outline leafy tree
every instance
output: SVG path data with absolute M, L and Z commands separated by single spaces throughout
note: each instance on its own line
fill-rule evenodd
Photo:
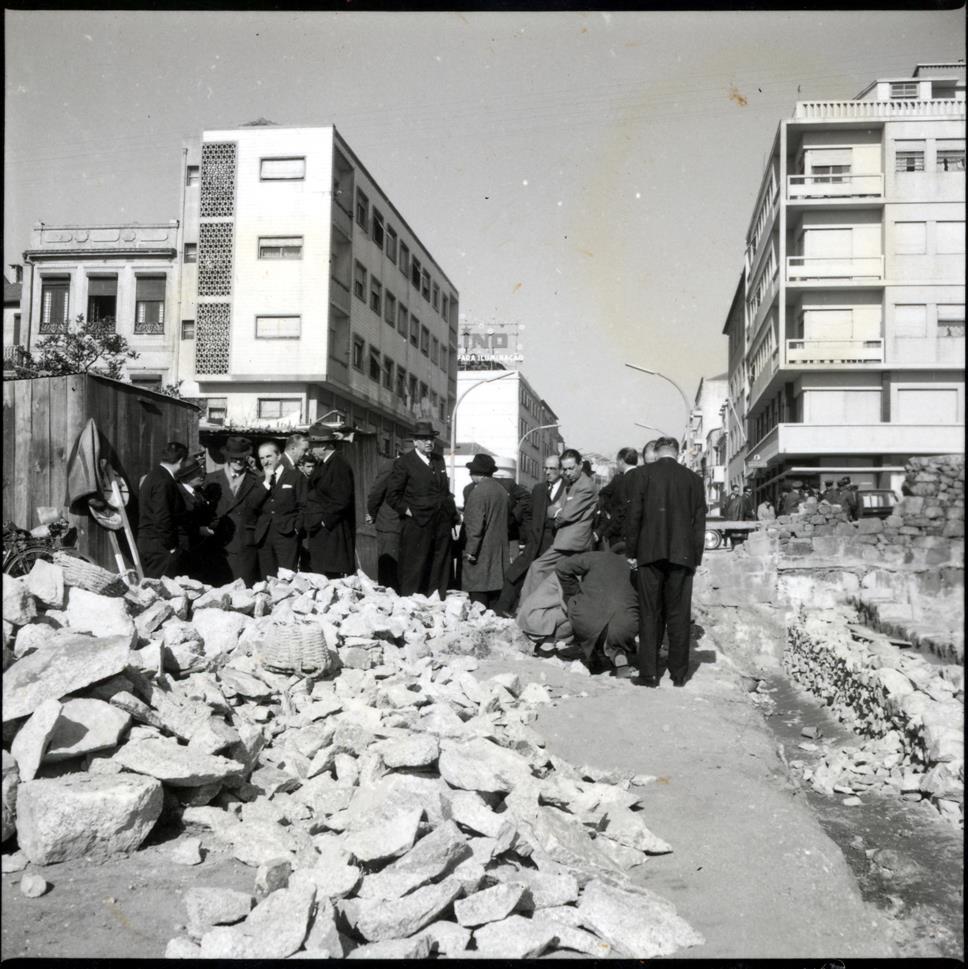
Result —
M 181 400 L 185 399 L 181 391 L 181 386 L 184 381 L 183 378 L 171 383 L 164 385 L 160 388 L 160 393 L 175 399 Z
M 82 313 L 65 331 L 47 336 L 38 341 L 33 352 L 25 350 L 16 364 L 17 377 L 61 376 L 82 373 L 92 373 L 119 380 L 123 378 L 125 361 L 138 358 L 139 353 L 130 347 L 126 338 L 115 331 L 115 320 L 87 321 Z

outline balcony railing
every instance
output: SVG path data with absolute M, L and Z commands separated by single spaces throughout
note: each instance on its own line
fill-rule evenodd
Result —
M 790 200 L 812 198 L 857 198 L 864 197 L 881 198 L 884 193 L 884 175 L 879 174 L 840 174 L 826 175 L 804 174 L 788 176 L 788 187 L 787 196 Z
M 854 280 L 880 280 L 884 278 L 884 255 L 847 257 L 839 256 L 822 257 L 818 256 L 788 256 L 787 261 L 787 282 L 799 282 L 813 280 L 843 279 Z
M 816 365 L 870 363 L 882 363 L 884 358 L 884 343 L 883 339 L 861 340 L 814 340 L 792 339 L 786 341 L 786 365 Z
M 803 101 L 796 104 L 794 120 L 870 120 L 878 118 L 904 118 L 943 117 L 966 118 L 966 103 L 952 98 L 926 101 L 913 99 L 882 101 L 848 100 Z
M 339 203 L 334 201 L 332 208 L 332 223 L 348 241 L 352 242 L 352 219 L 349 213 Z
M 330 282 L 330 303 L 348 316 L 350 312 L 350 292 L 348 287 L 341 281 L 332 276 Z

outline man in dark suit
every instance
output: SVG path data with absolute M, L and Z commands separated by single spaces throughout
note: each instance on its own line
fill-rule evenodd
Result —
M 307 434 L 295 433 L 286 438 L 284 454 L 279 455 L 277 446 L 270 441 L 259 447 L 259 460 L 268 482 L 268 496 L 262 508 L 255 535 L 258 546 L 259 570 L 263 579 L 276 574 L 280 568 L 296 571 L 298 567 L 300 544 L 308 481 L 298 467 L 299 461 L 310 448 Z
M 215 517 L 210 526 L 215 534 L 206 543 L 211 552 L 205 556 L 206 581 L 214 585 L 222 585 L 240 578 L 249 586 L 259 580 L 258 556 L 255 528 L 259 513 L 268 496 L 268 487 L 247 464 L 253 447 L 245 437 L 230 436 L 223 447 L 224 467 L 205 476 L 204 492 L 215 505 Z
M 638 453 L 635 448 L 627 447 L 618 452 L 616 473 L 610 482 L 601 491 L 599 496 L 603 514 L 603 521 L 600 533 L 600 538 L 605 548 L 618 552 L 624 552 L 625 548 L 624 530 L 627 504 L 629 475 L 638 465 Z
M 526 574 L 532 562 L 550 548 L 554 538 L 554 514 L 560 506 L 560 502 L 564 489 L 559 456 L 550 454 L 544 461 L 544 480 L 533 486 L 530 518 L 522 532 L 525 544 L 506 572 L 504 587 L 494 607 L 499 614 L 508 615 L 515 609 Z
M 312 571 L 334 579 L 356 572 L 355 548 L 356 521 L 355 508 L 355 483 L 352 468 L 337 451 L 341 436 L 331 431 L 312 441 L 320 447 L 320 457 L 309 481 L 304 516 L 304 523 L 307 531 Z
M 179 573 L 179 526 L 187 510 L 175 478 L 189 453 L 186 444 L 171 441 L 165 447 L 158 467 L 151 470 L 141 481 L 139 492 L 139 522 L 137 544 L 145 576 L 150 578 L 173 577 Z
M 702 478 L 677 462 L 679 446 L 674 438 L 662 437 L 656 442 L 657 461 L 632 477 L 626 527 L 626 545 L 631 566 L 638 569 L 637 582 L 640 608 L 639 657 L 640 684 L 654 688 L 659 683 L 658 662 L 659 649 L 666 628 L 669 635 L 669 669 L 674 686 L 683 686 L 688 673 L 692 583 L 695 570 L 702 560 L 707 509 Z
M 450 574 L 451 529 L 458 517 L 443 458 L 434 452 L 434 440 L 438 435 L 430 421 L 418 421 L 413 436 L 414 448 L 395 461 L 387 486 L 386 501 L 397 513 L 401 520 L 399 572 L 400 594 L 405 596 L 417 593 L 429 595 L 437 591 L 441 599 L 445 598 Z
M 400 517 L 386 502 L 387 487 L 392 469 L 392 464 L 388 464 L 375 478 L 367 496 L 365 522 L 375 526 L 376 532 L 378 561 L 377 566 L 377 581 L 381 585 L 399 592 L 398 568 L 400 533 Z

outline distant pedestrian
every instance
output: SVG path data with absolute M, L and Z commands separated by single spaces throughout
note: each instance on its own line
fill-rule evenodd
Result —
M 775 510 L 773 504 L 769 499 L 766 499 L 758 505 L 756 515 L 757 520 L 762 521 L 771 521 L 775 520 L 776 516 Z
M 743 499 L 739 487 L 733 487 L 723 507 L 722 511 L 724 519 L 730 521 L 738 521 L 742 520 L 743 506 Z
M 678 462 L 679 443 L 673 438 L 659 438 L 656 448 L 658 459 L 648 472 L 634 477 L 629 498 L 626 539 L 630 565 L 637 570 L 640 617 L 639 632 L 639 685 L 654 687 L 659 683 L 658 655 L 665 631 L 669 634 L 668 668 L 675 686 L 684 686 L 688 674 L 693 574 L 702 560 L 707 510 L 702 478 Z
M 781 486 L 781 496 L 780 515 L 791 515 L 796 513 L 802 500 L 799 490 L 787 485 Z
M 833 504 L 839 503 L 838 500 L 839 496 L 833 481 L 828 480 L 823 483 L 823 490 L 820 496 L 820 500 Z
M 343 439 L 333 431 L 313 440 L 320 450 L 320 458 L 308 483 L 303 522 L 307 532 L 312 572 L 336 579 L 356 572 L 355 548 L 356 528 L 355 503 L 355 479 L 349 463 L 336 451 Z
M 740 520 L 745 521 L 751 521 L 755 520 L 755 508 L 752 490 L 750 487 L 744 487 L 740 503 Z
M 478 453 L 466 466 L 470 473 L 473 485 L 466 494 L 463 517 L 465 537 L 462 572 L 462 588 L 469 593 L 471 601 L 481 603 L 490 609 L 494 606 L 503 588 L 506 568 L 509 501 L 507 492 L 493 477 L 496 466 L 492 455 Z
M 838 480 L 840 503 L 847 513 L 848 519 L 855 522 L 860 516 L 860 510 L 861 502 L 859 494 L 858 486 L 852 483 L 849 476 L 845 476 Z
M 399 516 L 386 502 L 387 487 L 392 467 L 391 463 L 378 473 L 371 486 L 367 496 L 365 522 L 375 526 L 377 546 L 377 582 L 384 587 L 399 591 L 398 566 L 401 524 Z
M 159 464 L 142 479 L 139 491 L 139 516 L 137 545 L 145 576 L 150 578 L 173 577 L 179 573 L 180 565 L 179 542 L 179 527 L 185 512 L 185 505 L 176 478 L 188 454 L 188 448 L 182 442 L 169 442 L 163 450 Z

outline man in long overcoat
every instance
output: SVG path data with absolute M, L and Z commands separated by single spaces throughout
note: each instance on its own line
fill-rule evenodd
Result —
M 240 578 L 249 586 L 260 580 L 256 531 L 256 526 L 260 512 L 269 495 L 267 483 L 248 466 L 247 460 L 252 451 L 252 444 L 244 437 L 230 436 L 223 448 L 225 463 L 223 467 L 206 475 L 204 489 L 206 493 L 215 504 L 215 517 L 210 526 L 215 534 L 205 542 L 208 551 L 204 555 L 203 569 L 207 574 L 206 581 L 214 585 L 221 585 Z
M 386 502 L 387 487 L 392 469 L 392 464 L 388 464 L 374 479 L 367 496 L 366 509 L 366 523 L 375 525 L 377 544 L 377 581 L 381 585 L 399 592 L 398 566 L 401 524 L 399 516 Z
M 307 479 L 298 468 L 299 461 L 309 448 L 308 435 L 297 432 L 287 437 L 284 452 L 275 458 L 268 494 L 256 528 L 256 537 L 259 547 L 259 568 L 263 579 L 277 574 L 279 567 L 297 571 L 307 487 Z M 264 449 L 276 448 L 271 442 L 260 446 L 260 462 Z M 269 465 L 263 461 L 263 472 L 269 471 Z
M 179 442 L 169 442 L 164 449 L 159 464 L 141 480 L 139 492 L 139 513 L 137 545 L 145 576 L 150 578 L 173 577 L 179 573 L 180 565 L 179 538 L 179 523 L 186 510 L 176 478 L 188 454 L 187 446 Z
M 434 439 L 439 436 L 429 420 L 417 421 L 413 435 L 414 449 L 395 460 L 387 488 L 386 501 L 397 513 L 401 520 L 399 572 L 400 594 L 405 596 L 417 593 L 430 596 L 435 590 L 441 599 L 445 598 L 451 569 L 451 530 L 458 517 L 443 458 L 434 452 Z
M 320 457 L 309 481 L 304 517 L 308 540 L 312 570 L 331 578 L 341 577 L 356 572 L 355 545 L 356 526 L 354 474 L 349 464 L 336 450 L 341 437 L 332 432 L 313 441 L 321 447 Z
M 657 441 L 658 461 L 632 479 L 626 530 L 626 546 L 630 565 L 638 570 L 637 580 L 640 612 L 639 651 L 640 685 L 655 687 L 659 683 L 658 662 L 659 648 L 666 630 L 669 636 L 669 671 L 675 686 L 683 686 L 688 675 L 692 584 L 695 570 L 702 560 L 707 509 L 702 478 L 678 462 L 678 441 L 664 437 Z
M 508 492 L 493 477 L 496 466 L 492 456 L 484 453 L 475 455 L 467 465 L 474 485 L 466 495 L 464 510 L 465 543 L 463 553 L 462 588 L 470 594 L 470 599 L 492 609 L 503 587 L 507 560 L 507 540 L 509 505 Z

